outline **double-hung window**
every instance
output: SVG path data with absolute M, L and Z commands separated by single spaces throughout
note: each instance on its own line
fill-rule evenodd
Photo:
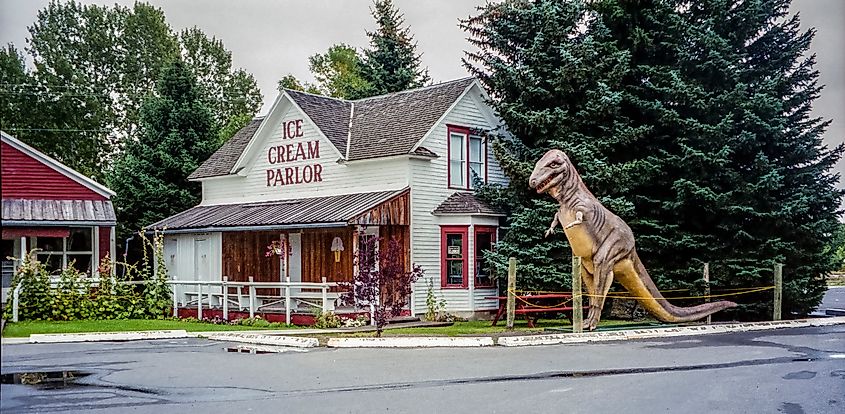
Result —
M 448 151 L 449 155 L 448 178 L 450 188 L 459 189 L 473 189 L 473 178 L 480 179 L 485 182 L 487 177 L 486 154 L 486 142 L 479 134 L 475 133 L 468 128 L 455 126 L 448 126 Z
M 57 272 L 71 265 L 81 272 L 90 276 L 92 272 L 92 266 L 97 266 L 93 261 L 93 251 L 94 245 L 93 228 L 86 227 L 70 228 L 68 237 L 34 237 L 34 244 L 37 249 L 37 259 L 45 265 L 48 271 Z
M 442 273 L 441 278 L 441 287 L 467 288 L 468 262 L 468 226 L 441 226 L 441 269 Z
M 496 240 L 496 227 L 480 226 L 475 226 L 475 235 L 474 239 L 475 249 L 474 248 L 475 281 L 474 285 L 477 287 L 493 287 L 492 270 L 484 258 L 484 251 L 492 251 Z

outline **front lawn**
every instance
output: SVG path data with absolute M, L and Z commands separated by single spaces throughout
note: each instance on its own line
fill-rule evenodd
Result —
M 508 333 L 504 321 L 500 321 L 497 326 L 491 326 L 491 321 L 468 321 L 466 322 L 457 322 L 450 326 L 440 327 L 429 327 L 386 329 L 382 336 L 451 336 L 474 335 L 500 335 Z M 542 319 L 535 322 L 535 328 L 529 328 L 525 319 L 516 319 L 514 323 L 514 331 L 520 333 L 542 332 L 547 328 L 554 328 L 571 329 L 571 325 L 567 320 L 553 319 Z M 644 321 L 602 320 L 599 324 L 599 328 L 621 327 L 626 325 L 639 326 L 654 321 L 648 320 Z M 369 336 L 372 333 L 364 333 Z
M 157 330 L 183 330 L 191 332 L 214 331 L 230 331 L 272 329 L 297 329 L 298 327 L 290 326 L 272 327 L 274 328 L 236 325 L 223 325 L 175 320 L 78 320 L 74 321 L 24 321 L 16 323 L 7 322 L 6 326 L 3 332 L 3 337 L 27 337 L 31 334 L 66 333 L 105 332 L 144 331 Z

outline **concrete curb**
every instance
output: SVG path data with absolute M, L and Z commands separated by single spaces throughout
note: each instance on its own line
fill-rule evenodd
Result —
M 330 338 L 327 342 L 327 347 L 340 348 L 421 348 L 444 347 L 478 347 L 493 346 L 495 341 L 490 337 L 383 337 L 381 338 Z
M 523 346 L 569 344 L 637 339 L 658 338 L 738 332 L 769 330 L 788 328 L 827 326 L 845 324 L 845 316 L 832 318 L 780 321 L 727 324 L 688 326 L 684 327 L 664 328 L 636 329 L 624 331 L 602 332 L 593 332 L 577 334 L 559 334 L 504 337 L 499 339 L 498 344 L 504 346 Z
M 28 343 L 60 343 L 83 342 L 120 341 L 143 340 L 168 339 L 179 339 L 188 337 L 186 330 L 165 330 L 163 331 L 146 331 L 124 332 L 83 333 L 65 334 L 31 334 Z
M 319 343 L 318 339 L 307 337 L 297 337 L 272 335 L 232 333 L 217 333 L 206 337 L 211 340 L 245 343 L 263 345 L 303 348 L 308 348 L 317 347 Z

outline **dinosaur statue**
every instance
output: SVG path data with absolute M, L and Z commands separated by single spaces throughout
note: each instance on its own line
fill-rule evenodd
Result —
M 594 330 L 600 318 L 602 309 L 614 277 L 656 318 L 665 322 L 683 322 L 701 319 L 720 310 L 737 306 L 731 301 L 718 301 L 691 307 L 678 307 L 671 304 L 661 295 L 636 253 L 634 237 L 630 227 L 620 218 L 605 208 L 589 190 L 565 153 L 559 150 L 550 150 L 537 162 L 529 180 L 529 187 L 540 193 L 547 193 L 559 202 L 560 207 L 544 236 L 554 233 L 556 225 L 561 224 L 571 246 L 573 254 L 582 257 L 582 277 L 589 296 L 589 311 L 583 325 L 583 329 Z

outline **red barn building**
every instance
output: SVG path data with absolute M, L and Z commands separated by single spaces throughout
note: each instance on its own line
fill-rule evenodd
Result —
M 37 257 L 53 272 L 71 266 L 94 277 L 100 258 L 115 256 L 115 213 L 110 199 L 114 194 L 111 190 L 1 131 L 2 141 L 0 185 L 2 191 L 2 284 L 4 301 L 17 261 L 8 257 L 20 259 L 30 250 L 37 249 Z

